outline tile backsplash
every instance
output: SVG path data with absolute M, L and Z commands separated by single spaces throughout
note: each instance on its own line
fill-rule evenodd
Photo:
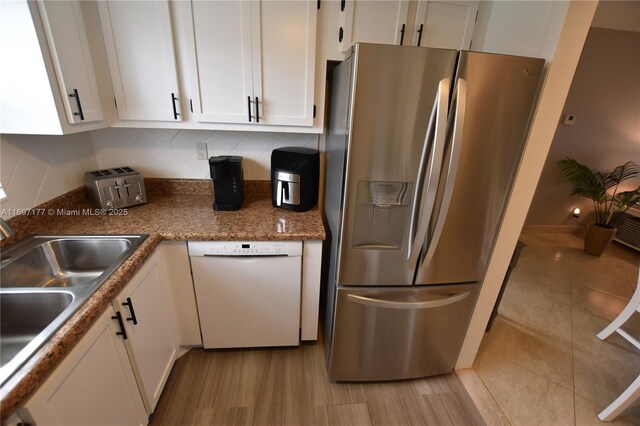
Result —
M 0 181 L 8 197 L 0 203 L 0 210 L 2 210 L 2 218 L 13 216 L 11 209 L 28 209 L 58 196 L 83 184 L 84 171 L 97 168 L 97 161 L 89 133 L 79 133 L 74 135 L 52 136 L 11 135 L 4 134 L 0 136 Z
M 270 157 L 272 149 L 287 146 L 318 148 L 318 135 L 311 134 L 192 130 L 110 128 L 92 132 L 93 145 L 99 167 L 104 168 L 127 165 L 142 173 L 144 177 L 183 178 L 209 178 L 208 160 L 197 160 L 196 149 L 196 142 L 206 142 L 209 156 L 226 155 L 238 155 L 243 157 L 244 178 L 250 180 L 270 180 Z
M 243 157 L 243 165 L 245 180 L 270 180 L 270 154 L 273 149 L 286 146 L 318 148 L 318 135 L 310 134 L 192 130 L 109 128 L 101 130 L 61 136 L 0 135 L 0 181 L 9 198 L 0 202 L 3 219 L 12 216 L 11 209 L 28 209 L 82 185 L 85 171 L 127 165 L 139 171 L 146 177 L 185 178 L 209 178 L 208 161 L 196 159 L 196 142 L 206 142 L 209 156 L 222 155 L 238 155 Z

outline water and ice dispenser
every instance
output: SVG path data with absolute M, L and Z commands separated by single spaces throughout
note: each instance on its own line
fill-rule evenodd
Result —
M 353 225 L 353 246 L 363 248 L 377 248 L 402 249 L 403 240 L 407 224 L 411 195 L 410 191 L 412 184 L 408 182 L 358 181 L 356 215 Z

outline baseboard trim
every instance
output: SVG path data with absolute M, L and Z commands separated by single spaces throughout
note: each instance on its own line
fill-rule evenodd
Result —
M 506 426 L 510 425 L 508 420 L 495 400 L 480 378 L 475 369 L 470 368 L 468 369 L 455 370 L 455 372 L 487 425 Z
M 574 225 L 557 226 L 537 225 L 524 225 L 522 231 L 522 232 L 533 233 L 557 233 L 576 234 L 580 234 L 586 232 L 586 226 Z

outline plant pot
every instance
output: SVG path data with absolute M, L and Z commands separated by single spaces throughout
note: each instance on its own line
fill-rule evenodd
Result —
M 593 224 L 588 226 L 584 244 L 584 251 L 593 255 L 600 256 L 610 244 L 617 230 L 616 228 L 608 228 L 595 224 Z

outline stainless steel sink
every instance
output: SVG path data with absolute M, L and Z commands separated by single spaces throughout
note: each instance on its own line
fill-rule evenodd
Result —
M 48 340 L 69 318 L 143 242 L 147 235 L 93 236 L 34 236 L 3 252 L 0 258 L 0 384 L 2 384 Z
M 95 279 L 104 273 L 131 245 L 131 241 L 125 238 L 100 238 L 77 238 L 71 239 L 60 238 L 40 243 L 15 259 L 8 261 L 0 271 L 1 287 L 71 287 L 85 284 Z
M 3 366 L 9 362 L 26 346 L 32 341 L 56 319 L 74 300 L 73 294 L 68 292 L 52 292 L 24 291 L 22 292 L 6 292 L 0 293 L 0 366 Z

